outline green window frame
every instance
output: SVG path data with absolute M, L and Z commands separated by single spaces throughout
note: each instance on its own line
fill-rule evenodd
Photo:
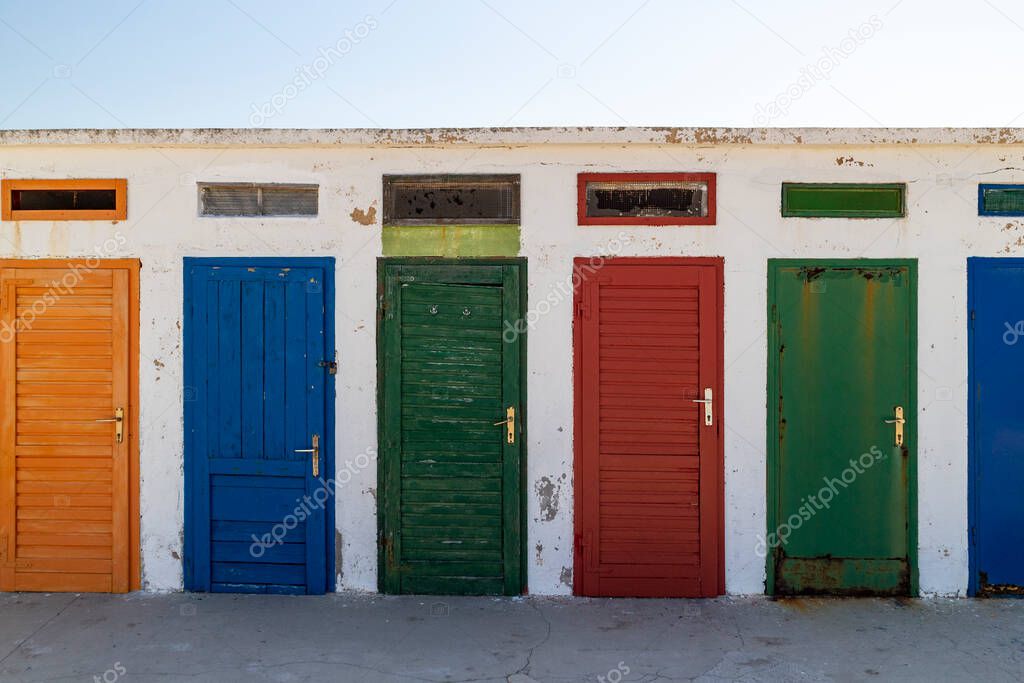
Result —
M 812 183 L 784 182 L 782 186 L 781 211 L 782 217 L 845 218 L 900 218 L 906 216 L 906 183 Z

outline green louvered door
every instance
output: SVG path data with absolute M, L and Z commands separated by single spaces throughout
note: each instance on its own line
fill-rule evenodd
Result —
M 521 353 L 525 342 L 515 330 L 521 315 L 519 264 L 472 265 L 447 263 L 412 265 L 384 261 L 382 267 L 381 321 L 379 331 L 381 478 L 380 512 L 381 526 L 380 561 L 381 591 L 389 593 L 454 594 L 517 594 L 521 592 L 521 429 L 523 413 L 520 392 Z M 499 423 L 507 419 L 510 409 L 514 412 L 514 429 Z

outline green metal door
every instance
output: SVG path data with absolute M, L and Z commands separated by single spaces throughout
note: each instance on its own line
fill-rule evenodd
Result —
M 521 391 L 522 353 L 526 343 L 521 334 L 520 262 L 510 261 L 470 264 L 463 262 L 404 263 L 386 260 L 381 262 L 381 311 L 379 331 L 381 495 L 380 587 L 382 592 L 437 594 L 517 594 L 521 592 L 521 459 L 524 409 Z
M 757 546 L 768 557 L 768 588 L 775 594 L 858 594 L 903 595 L 916 593 L 916 391 L 916 262 L 904 260 L 774 260 L 769 262 L 769 493 L 768 530 Z

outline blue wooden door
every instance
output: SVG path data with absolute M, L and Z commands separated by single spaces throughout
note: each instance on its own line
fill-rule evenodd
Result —
M 970 590 L 972 595 L 1020 594 L 1024 587 L 1024 505 L 1021 501 L 1021 492 L 1024 488 L 1024 403 L 1021 399 L 1021 389 L 1024 385 L 1024 259 L 973 258 L 969 260 L 970 354 L 970 523 L 971 527 Z
M 279 261 L 185 259 L 186 550 L 185 571 L 187 588 L 195 591 L 318 594 L 333 588 L 333 551 L 329 552 L 333 519 L 330 405 L 333 399 L 333 384 L 328 368 L 333 356 L 330 290 L 333 268 L 327 259 L 295 259 Z

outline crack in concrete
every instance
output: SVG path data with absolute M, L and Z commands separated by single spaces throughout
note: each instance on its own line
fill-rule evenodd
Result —
M 3 658 L 0 658 L 0 666 L 27 642 L 34 637 L 59 617 L 82 596 L 76 594 L 62 607 L 52 616 L 42 624 L 33 632 L 15 644 L 14 648 L 9 651 Z
M 543 638 L 535 645 L 528 650 L 525 664 L 519 669 L 509 674 L 506 678 L 510 679 L 515 675 L 527 675 L 532 666 L 533 657 L 537 649 L 543 646 L 549 641 L 552 631 L 552 626 L 549 619 L 543 613 L 536 601 L 531 600 L 527 602 L 533 610 L 538 614 L 546 626 L 546 632 Z

